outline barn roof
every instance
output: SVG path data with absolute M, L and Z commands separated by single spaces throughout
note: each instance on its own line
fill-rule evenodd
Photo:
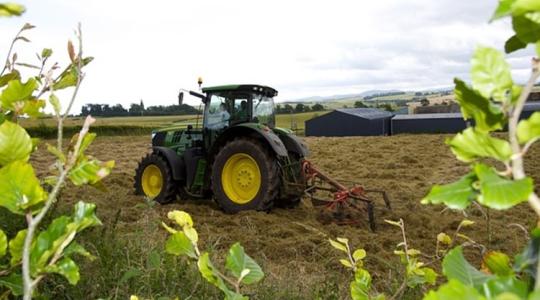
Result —
M 402 115 L 396 115 L 393 119 L 422 119 L 433 119 L 454 118 L 458 118 L 463 119 L 462 114 L 460 113 L 435 113 L 431 114 L 422 114 Z
M 371 120 L 375 119 L 388 118 L 392 117 L 394 114 L 390 112 L 372 108 L 349 108 L 347 109 L 336 109 L 336 111 L 356 116 Z
M 540 111 L 540 102 L 526 102 L 523 109 L 525 111 Z

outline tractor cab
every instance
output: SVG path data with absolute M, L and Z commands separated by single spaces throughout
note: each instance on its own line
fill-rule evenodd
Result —
M 270 87 L 257 85 L 227 85 L 225 86 L 220 86 L 204 88 L 202 90 L 206 95 L 203 123 L 204 129 L 216 131 L 220 131 L 237 124 L 246 123 L 256 123 L 265 125 L 271 128 L 275 128 L 275 114 L 273 97 L 277 95 L 277 91 Z

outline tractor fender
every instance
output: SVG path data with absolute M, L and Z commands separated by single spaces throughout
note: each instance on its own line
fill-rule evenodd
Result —
M 302 157 L 306 157 L 309 155 L 309 151 L 307 145 L 297 136 L 293 134 L 282 132 L 278 132 L 279 137 L 285 146 L 287 150 L 287 151 L 295 153 Z
M 287 157 L 288 155 L 287 149 L 282 141 L 272 130 L 267 127 L 260 127 L 259 125 L 245 124 L 240 124 L 233 127 L 228 128 L 222 133 L 220 135 L 218 139 L 214 145 L 214 149 L 210 152 L 214 153 L 228 140 L 241 136 L 247 136 L 256 138 L 264 140 L 270 147 L 277 156 Z
M 158 154 L 165 158 L 171 169 L 174 180 L 185 180 L 185 164 L 182 157 L 178 155 L 175 151 L 169 148 L 165 147 L 157 146 L 152 147 L 154 153 Z

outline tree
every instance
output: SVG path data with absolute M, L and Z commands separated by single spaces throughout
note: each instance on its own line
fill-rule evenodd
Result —
M 314 104 L 312 107 L 312 111 L 322 111 L 324 110 L 324 106 L 322 104 L 316 103 L 318 104 Z
M 290 113 L 294 112 L 294 109 L 290 104 L 286 104 L 284 108 L 284 113 Z
M 305 108 L 305 105 L 301 103 L 299 103 L 295 106 L 294 111 L 296 113 L 300 113 L 304 112 Z
M 361 101 L 357 101 L 354 103 L 354 107 L 357 108 L 367 108 L 368 106 L 364 104 L 365 103 Z

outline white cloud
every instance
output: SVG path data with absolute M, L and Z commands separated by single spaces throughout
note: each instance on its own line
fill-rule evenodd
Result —
M 54 59 L 66 63 L 65 44 L 79 20 L 83 25 L 85 53 L 97 57 L 87 70 L 87 76 L 75 109 L 88 102 L 120 103 L 126 106 L 143 98 L 146 104 L 173 104 L 179 87 L 196 88 L 196 77 L 203 76 L 206 85 L 233 83 L 259 83 L 273 86 L 280 91 L 280 99 L 359 92 L 370 89 L 421 89 L 451 85 L 454 76 L 467 77 L 470 56 L 476 44 L 482 44 L 501 47 L 510 34 L 509 21 L 487 23 L 496 4 L 496 0 L 454 1 L 447 0 L 323 1 L 256 1 L 252 0 L 202 1 L 67 0 L 33 1 L 22 1 L 28 8 L 28 13 L 21 18 L 4 21 L 0 34 L 4 37 L 13 35 L 19 26 L 28 21 L 38 26 L 31 34 L 35 50 L 50 46 L 56 50 Z M 522 82 L 527 75 L 527 65 L 532 51 L 511 58 L 511 64 L 520 70 L 513 73 Z M 5 37 L 0 42 L 0 55 L 4 55 L 8 41 Z M 22 52 L 23 56 L 33 59 L 33 52 Z

